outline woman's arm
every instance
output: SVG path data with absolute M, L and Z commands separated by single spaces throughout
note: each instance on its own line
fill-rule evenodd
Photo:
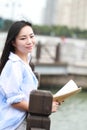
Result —
M 27 103 L 25 100 L 20 101 L 22 102 L 11 104 L 12 106 L 13 107 L 20 110 L 25 111 L 27 111 L 28 113 L 29 107 L 28 101 Z
M 20 110 L 25 111 L 29 112 L 27 111 L 29 111 L 29 106 L 28 102 L 27 102 L 24 100 L 22 101 L 21 102 L 12 104 L 12 108 L 13 107 Z M 56 112 L 58 109 L 58 108 L 61 104 L 61 103 L 54 101 L 53 100 L 52 107 L 52 112 Z

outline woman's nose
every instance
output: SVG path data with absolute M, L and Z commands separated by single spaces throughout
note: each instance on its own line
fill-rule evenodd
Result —
M 32 39 L 30 38 L 27 39 L 27 44 L 31 44 L 32 43 Z

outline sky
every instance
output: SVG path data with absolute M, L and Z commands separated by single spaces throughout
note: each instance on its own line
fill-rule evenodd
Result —
M 46 4 L 46 0 L 0 0 L 0 17 L 5 18 L 11 19 L 14 20 L 19 20 L 23 19 L 24 20 L 28 20 L 32 22 L 34 24 L 42 24 L 43 17 L 44 11 Z

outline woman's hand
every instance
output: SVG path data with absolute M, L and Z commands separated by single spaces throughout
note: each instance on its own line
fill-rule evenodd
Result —
M 52 112 L 56 112 L 58 109 L 58 108 L 62 103 L 63 102 L 65 101 L 60 102 L 56 101 L 53 101 L 52 106 Z

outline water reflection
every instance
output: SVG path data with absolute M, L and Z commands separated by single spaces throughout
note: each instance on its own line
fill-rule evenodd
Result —
M 79 92 L 81 93 L 74 95 L 76 96 L 73 96 L 68 99 L 61 105 L 56 113 L 54 113 L 50 116 L 51 120 L 51 130 L 78 130 L 76 129 L 81 130 L 87 130 L 87 92 Z

